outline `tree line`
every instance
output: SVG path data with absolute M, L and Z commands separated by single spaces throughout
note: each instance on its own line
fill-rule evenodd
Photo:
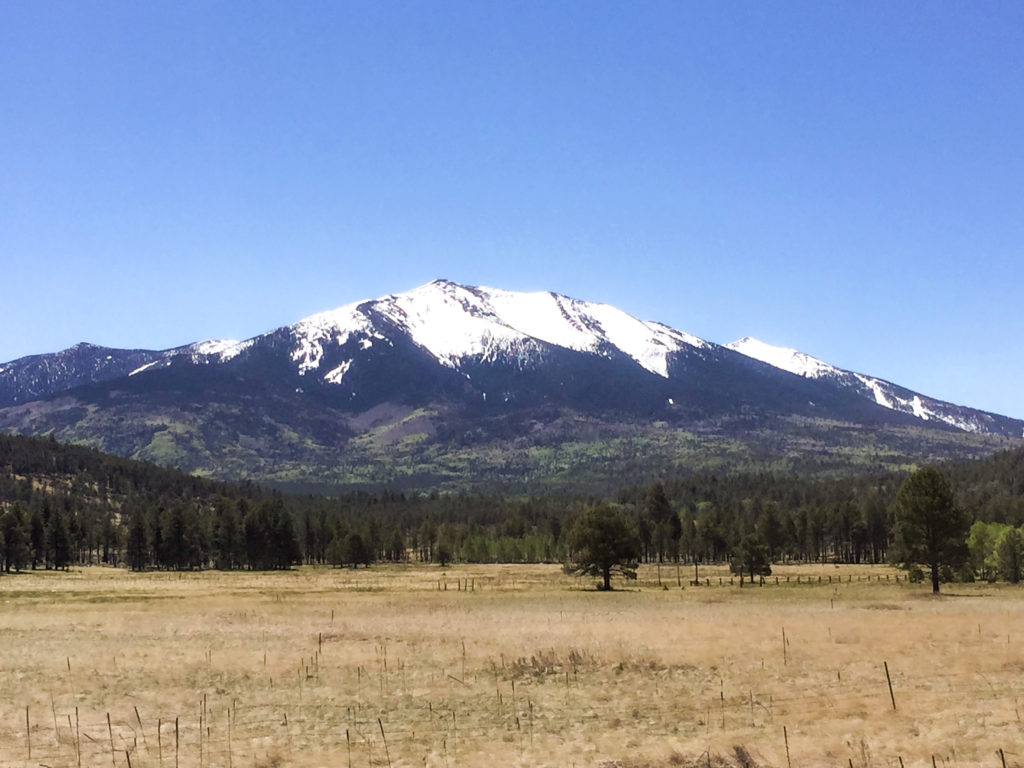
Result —
M 481 494 L 350 492 L 334 497 L 311 495 L 288 496 L 248 483 L 222 483 L 41 438 L 0 435 L 0 565 L 4 571 L 98 563 L 144 569 L 276 569 L 300 563 L 359 566 L 381 561 L 460 562 L 566 562 L 579 548 L 573 532 L 579 520 L 599 506 L 618 509 L 636 535 L 636 562 L 729 562 L 751 574 L 779 562 L 883 562 L 900 559 L 902 552 L 895 502 L 906 475 L 884 472 L 828 481 L 811 481 L 766 473 L 720 476 L 711 473 L 669 478 L 654 484 L 624 488 L 611 498 L 551 497 L 518 498 Z M 947 465 L 941 469 L 957 489 L 956 504 L 975 526 L 964 539 L 970 557 L 946 578 L 1001 578 L 1019 573 L 999 562 L 999 551 L 1011 552 L 1024 524 L 1024 451 L 1018 449 L 979 461 Z

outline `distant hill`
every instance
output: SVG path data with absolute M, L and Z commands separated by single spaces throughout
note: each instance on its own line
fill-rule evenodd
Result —
M 129 498 L 146 503 L 166 503 L 211 498 L 218 495 L 229 497 L 258 497 L 264 494 L 264 490 L 252 484 L 229 483 L 191 475 L 175 469 L 113 455 L 83 446 L 60 443 L 53 439 L 4 434 L 0 434 L 0 502 L 28 501 L 33 489 L 41 489 L 56 495 L 75 493 L 116 510 Z

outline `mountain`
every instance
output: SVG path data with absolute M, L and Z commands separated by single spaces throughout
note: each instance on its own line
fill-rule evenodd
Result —
M 232 341 L 206 341 L 163 351 L 145 350 L 127 350 L 104 347 L 83 342 L 57 353 L 28 356 L 0 365 L 0 405 L 10 405 L 42 398 L 86 384 L 106 381 L 141 372 L 150 368 L 169 365 L 172 359 L 184 356 L 197 363 L 224 359 L 229 350 L 239 344 Z
M 935 401 L 883 382 L 829 368 L 836 373 L 807 375 L 756 357 L 753 342 L 731 349 L 655 322 L 641 321 L 611 306 L 548 293 L 518 293 L 439 280 L 407 292 L 344 306 L 243 341 L 205 342 L 164 351 L 114 350 L 80 344 L 62 353 L 25 358 L 0 366 L 0 429 L 55 437 L 225 478 L 256 478 L 295 488 L 342 484 L 549 489 L 580 489 L 641 480 L 667 470 L 747 467 L 824 472 L 990 452 L 1024 433 L 1024 422 Z M 886 407 L 863 393 L 873 380 L 891 402 L 920 402 L 925 409 Z
M 1020 421 L 1002 416 L 937 400 L 884 380 L 838 368 L 797 350 L 770 345 L 751 337 L 746 337 L 738 341 L 725 345 L 729 348 L 778 368 L 806 378 L 830 382 L 841 388 L 854 392 L 884 408 L 912 415 L 921 420 L 939 422 L 967 432 L 1021 437 Z

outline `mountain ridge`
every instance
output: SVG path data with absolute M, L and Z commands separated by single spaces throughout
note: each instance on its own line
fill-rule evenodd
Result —
M 778 368 L 807 378 L 832 380 L 861 394 L 884 408 L 911 414 L 924 421 L 936 420 L 968 432 L 991 432 L 997 419 L 1010 418 L 977 409 L 960 406 L 915 392 L 886 380 L 840 368 L 798 350 L 771 345 L 749 336 L 724 346 Z
M 678 451 L 698 463 L 700 447 L 728 461 L 813 459 L 835 467 L 848 449 L 896 463 L 931 456 L 979 455 L 1024 435 L 1024 422 L 935 400 L 894 385 L 815 361 L 813 377 L 653 321 L 642 321 L 614 307 L 546 292 L 520 293 L 438 280 L 406 292 L 345 305 L 241 341 L 204 341 L 167 350 L 116 350 L 85 345 L 0 365 L 0 430 L 50 434 L 109 450 L 224 477 L 293 478 L 314 475 L 415 483 L 411 478 L 457 483 L 460 473 L 544 479 L 544 447 L 576 445 L 576 462 L 614 472 L 613 454 L 626 466 L 645 451 L 652 451 L 652 466 L 680 461 Z M 643 445 L 629 447 L 627 435 L 636 435 Z M 555 474 L 574 471 L 556 461 Z

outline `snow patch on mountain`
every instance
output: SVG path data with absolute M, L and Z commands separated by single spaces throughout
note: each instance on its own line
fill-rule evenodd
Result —
M 344 376 L 352 365 L 352 359 L 344 362 L 324 375 L 323 379 L 329 383 L 334 384 L 340 384 Z
M 838 373 L 839 369 L 811 356 L 794 349 L 770 345 L 752 337 L 747 337 L 725 345 L 728 348 L 773 366 L 804 377 L 813 378 L 820 378 L 825 375 Z
M 853 375 L 866 387 L 870 390 L 877 404 L 890 409 L 897 409 L 897 403 L 887 395 L 882 381 L 860 374 Z
M 912 413 L 917 417 L 927 421 L 930 415 L 925 408 L 919 396 L 915 395 L 911 400 L 910 405 Z
M 346 343 L 353 333 L 372 331 L 372 325 L 367 317 L 361 312 L 359 303 L 355 303 L 305 318 L 290 328 L 294 344 L 291 354 L 291 360 L 297 364 L 299 374 L 304 375 L 309 371 L 318 369 L 322 359 L 325 343 L 329 342 L 340 346 Z
M 770 345 L 750 337 L 725 345 L 729 348 L 783 370 L 806 377 L 816 379 L 828 378 L 841 386 L 850 388 L 873 400 L 877 405 L 892 410 L 910 414 L 924 421 L 935 420 L 968 432 L 986 432 L 985 414 L 973 414 L 958 406 L 924 397 L 886 381 L 839 368 L 794 349 Z
M 157 366 L 166 366 L 167 364 L 166 358 L 149 362 L 136 368 L 128 373 L 129 377 L 142 373 Z
M 610 305 L 580 301 L 549 292 L 533 293 L 517 293 L 492 289 L 478 289 L 486 293 L 495 312 L 504 322 L 530 336 L 555 345 L 578 351 L 598 352 L 608 344 L 626 354 L 646 369 L 667 378 L 669 354 L 688 346 L 701 349 L 710 346 L 701 339 L 675 331 L 661 324 L 641 321 Z
M 232 359 L 248 348 L 252 346 L 253 340 L 244 341 L 230 340 L 206 340 L 189 345 L 187 349 L 193 356 L 194 361 L 197 357 L 214 358 L 221 362 L 225 362 Z
M 172 364 L 175 359 L 188 358 L 194 364 L 222 363 L 231 360 L 253 344 L 254 340 L 241 341 L 233 340 L 206 340 L 156 353 L 159 357 L 143 364 L 128 372 L 128 376 L 134 376 L 156 368 L 163 368 Z

